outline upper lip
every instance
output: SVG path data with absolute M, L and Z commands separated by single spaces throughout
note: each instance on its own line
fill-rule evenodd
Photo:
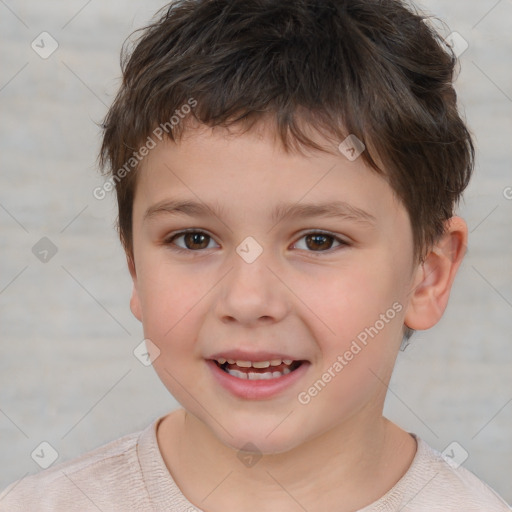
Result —
M 217 360 L 222 358 L 227 359 L 242 361 L 258 362 L 274 360 L 278 359 L 299 361 L 305 359 L 298 359 L 297 357 L 282 353 L 262 351 L 251 352 L 240 350 L 228 350 L 213 354 L 207 359 Z

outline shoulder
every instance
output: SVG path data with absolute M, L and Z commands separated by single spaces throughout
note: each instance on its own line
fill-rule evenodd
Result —
M 389 502 L 400 506 L 397 508 L 405 512 L 454 512 L 462 510 L 466 512 L 508 512 L 512 510 L 503 499 L 498 496 L 491 488 L 470 471 L 455 463 L 449 454 L 445 457 L 421 439 L 415 436 L 418 443 L 417 453 L 408 471 L 389 493 L 374 505 L 380 505 Z M 388 510 L 387 508 L 369 507 L 368 512 L 375 510 Z
M 34 511 L 57 510 L 112 510 L 109 506 L 113 501 L 113 493 L 118 506 L 120 496 L 133 496 L 135 491 L 144 492 L 144 487 L 137 455 L 137 441 L 142 431 L 126 435 L 75 458 L 61 463 L 12 483 L 0 495 L 0 511 L 13 512 L 30 510 Z

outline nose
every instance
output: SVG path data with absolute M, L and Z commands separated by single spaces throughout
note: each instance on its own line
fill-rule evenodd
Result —
M 235 252 L 230 261 L 230 270 L 220 284 L 216 299 L 215 310 L 217 317 L 226 323 L 239 323 L 248 326 L 252 326 L 264 323 L 271 323 L 280 321 L 285 317 L 290 308 L 290 293 L 288 289 L 279 278 L 278 264 L 274 261 L 264 251 L 253 261 L 246 259 Z

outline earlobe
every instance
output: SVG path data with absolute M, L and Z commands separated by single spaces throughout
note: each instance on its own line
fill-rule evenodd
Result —
M 407 326 L 415 330 L 423 330 L 431 328 L 440 320 L 446 308 L 456 273 L 464 257 L 467 245 L 467 225 L 461 217 L 453 217 L 446 222 L 445 232 L 428 254 L 422 264 L 418 266 L 410 292 L 408 306 L 404 321 Z
M 133 315 L 141 322 L 142 322 L 142 311 L 139 298 L 138 295 L 137 289 L 135 284 L 134 284 L 130 301 L 130 309 Z
M 137 285 L 137 277 L 135 265 L 134 261 L 133 256 L 127 254 L 127 262 L 130 274 L 132 278 L 133 283 L 133 287 L 130 302 L 130 309 L 133 315 L 142 323 L 142 310 L 138 294 Z

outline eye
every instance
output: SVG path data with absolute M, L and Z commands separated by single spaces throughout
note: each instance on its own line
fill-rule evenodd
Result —
M 200 252 L 206 249 L 213 248 L 210 244 L 214 240 L 211 236 L 204 232 L 199 230 L 190 229 L 185 231 L 178 232 L 165 240 L 165 245 L 173 246 L 172 249 L 178 252 Z M 328 232 L 314 231 L 303 235 L 299 240 L 305 239 L 305 249 L 300 247 L 298 248 L 310 252 L 314 252 L 319 253 L 326 252 L 332 249 L 333 242 L 337 242 L 341 246 L 348 246 L 351 244 Z M 180 245 L 175 241 L 180 239 L 183 239 Z
M 204 232 L 196 230 L 188 230 L 177 233 L 165 240 L 165 244 L 171 245 L 172 244 L 177 246 L 172 249 L 180 252 L 197 252 L 209 248 L 209 242 L 213 240 L 211 236 Z M 181 238 L 183 238 L 184 247 L 173 243 L 176 240 Z
M 306 243 L 305 245 L 308 252 L 320 252 L 320 253 L 329 251 L 332 247 L 333 241 L 338 242 L 340 246 L 348 246 L 349 244 L 343 240 L 336 236 L 326 232 L 315 231 L 315 232 L 306 233 L 306 234 L 302 236 L 300 240 L 305 239 Z

